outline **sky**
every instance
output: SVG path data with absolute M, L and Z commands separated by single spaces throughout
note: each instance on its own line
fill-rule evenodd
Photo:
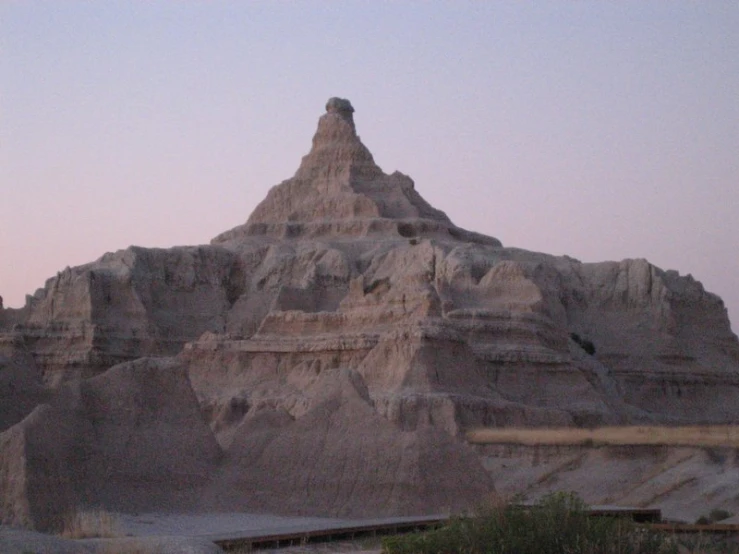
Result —
M 108 252 L 134 245 L 157 247 L 205 243 L 221 232 L 243 223 L 270 187 L 293 175 L 309 146 L 328 97 L 346 97 L 353 103 L 358 133 L 386 174 L 398 170 L 414 178 L 418 192 L 462 227 L 497 237 L 506 245 L 572 257 L 588 262 L 644 257 L 659 267 L 692 275 L 725 300 L 736 332 L 739 320 L 739 23 L 739 3 L 679 1 L 542 2 L 416 2 L 350 1 L 334 2 L 148 1 L 106 2 L 3 0 L 0 5 L 0 290 L 7 307 L 16 307 L 61 269 L 93 261 Z

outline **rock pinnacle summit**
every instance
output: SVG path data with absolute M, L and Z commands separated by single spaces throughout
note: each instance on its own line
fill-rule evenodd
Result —
M 326 110 L 329 113 L 337 113 L 346 119 L 353 122 L 353 112 L 355 111 L 348 99 L 345 99 L 336 97 L 332 97 L 327 101 Z
M 326 103 L 326 112 L 319 118 L 311 149 L 303 158 L 294 176 L 271 189 L 266 197 L 256 208 L 246 223 L 216 237 L 212 244 L 236 244 L 248 237 L 268 235 L 286 238 L 313 237 L 388 237 L 455 236 L 466 240 L 500 246 L 500 242 L 493 238 L 466 231 L 454 225 L 444 213 L 430 205 L 417 190 L 412 179 L 398 170 L 388 175 L 377 165 L 370 151 L 362 142 L 356 131 L 353 115 L 355 110 L 349 100 L 332 96 Z

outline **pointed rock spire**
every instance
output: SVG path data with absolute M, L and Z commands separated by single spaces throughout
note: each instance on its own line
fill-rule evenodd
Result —
M 442 211 L 435 209 L 418 194 L 411 178 L 397 171 L 389 175 L 383 172 L 357 134 L 353 116 L 354 109 L 349 100 L 333 97 L 328 100 L 325 113 L 319 119 L 311 150 L 303 159 L 294 177 L 272 188 L 265 199 L 259 204 L 245 224 L 220 235 L 213 240 L 214 244 L 235 243 L 247 236 L 266 235 L 288 238 L 327 236 L 350 236 L 385 235 L 391 237 L 408 237 L 438 233 L 465 240 L 500 245 L 499 240 L 458 229 Z
M 354 109 L 349 100 L 333 97 L 326 103 L 326 113 L 319 119 L 318 128 L 314 136 L 311 151 L 303 159 L 294 178 L 318 182 L 318 186 L 335 189 L 349 186 L 352 179 L 361 178 L 370 179 L 382 175 L 382 171 L 375 163 L 372 155 L 362 142 L 357 134 L 353 117 Z

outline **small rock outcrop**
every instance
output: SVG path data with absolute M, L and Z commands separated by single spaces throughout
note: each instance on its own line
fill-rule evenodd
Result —
M 464 444 L 464 430 L 477 426 L 588 426 L 642 423 L 729 423 L 739 418 L 739 342 L 731 329 L 723 302 L 691 277 L 664 271 L 643 260 L 585 264 L 576 260 L 502 246 L 499 240 L 462 229 L 422 198 L 411 179 L 400 173 L 385 174 L 357 135 L 353 108 L 347 100 L 332 97 L 318 123 L 312 146 L 293 177 L 273 187 L 245 223 L 219 235 L 209 245 L 163 249 L 132 247 L 83 266 L 65 269 L 29 298 L 23 310 L 0 310 L 0 344 L 12 345 L 0 360 L 0 396 L 23 390 L 0 415 L 0 486 L 3 521 L 42 523 L 55 511 L 89 498 L 119 509 L 145 509 L 157 505 L 209 509 L 263 510 L 349 516 L 433 512 L 472 505 L 495 490 L 478 456 Z M 43 503 L 37 491 L 57 491 L 58 503 L 37 513 Z M 197 485 L 198 503 L 178 493 Z M 70 458 L 86 451 L 84 461 Z

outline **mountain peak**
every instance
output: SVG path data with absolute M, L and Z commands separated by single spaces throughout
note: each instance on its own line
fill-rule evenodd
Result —
M 335 113 L 353 124 L 353 112 L 355 111 L 349 100 L 336 97 L 332 97 L 327 101 L 326 108 L 326 113 Z
M 375 178 L 383 173 L 375 163 L 372 155 L 362 142 L 357 134 L 353 117 L 354 109 L 349 100 L 335 97 L 331 97 L 326 104 L 326 113 L 319 118 L 318 127 L 313 139 L 311 151 L 303 159 L 295 178 L 308 181 L 318 181 L 320 187 L 329 189 L 346 188 L 354 178 Z
M 272 188 L 265 199 L 258 205 L 245 224 L 219 235 L 212 242 L 216 244 L 238 242 L 247 236 L 266 235 L 289 238 L 326 236 L 352 236 L 385 235 L 390 237 L 426 235 L 440 233 L 473 241 L 500 244 L 497 240 L 458 229 L 443 212 L 429 205 L 416 190 L 412 179 L 397 171 L 389 175 L 383 172 L 357 134 L 353 116 L 355 110 L 349 100 L 332 96 L 326 103 L 326 112 L 320 117 L 310 152 L 302 158 L 301 164 L 293 177 Z

